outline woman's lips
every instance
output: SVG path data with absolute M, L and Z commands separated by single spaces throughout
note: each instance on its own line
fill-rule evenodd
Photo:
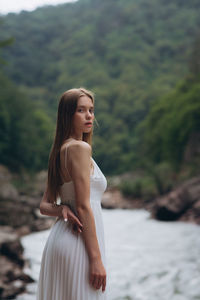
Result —
M 86 126 L 92 126 L 92 123 L 90 122 L 85 123 Z

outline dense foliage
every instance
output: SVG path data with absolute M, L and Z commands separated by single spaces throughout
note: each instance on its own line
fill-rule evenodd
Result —
M 51 143 L 52 135 L 51 137 L 52 123 L 48 117 L 42 112 L 22 93 L 17 88 L 17 87 L 1 74 L 0 75 L 1 88 L 0 92 L 0 163 L 7 165 L 11 170 L 16 171 L 22 170 L 24 168 L 34 171 L 40 168 L 46 168 L 47 164 L 47 154 Z
M 37 9 L 33 12 L 23 12 L 19 14 L 10 14 L 4 17 L 4 23 L 1 29 L 3 38 L 14 37 L 16 42 L 4 52 L 3 58 L 10 63 L 3 69 L 7 74 L 34 103 L 39 110 L 32 119 L 38 118 L 43 125 L 42 119 L 55 125 L 57 103 L 60 94 L 68 88 L 83 86 L 94 91 L 96 95 L 96 102 L 95 111 L 99 126 L 95 128 L 94 149 L 94 155 L 106 174 L 115 174 L 136 168 L 146 159 L 155 163 L 169 161 L 175 168 L 181 165 L 184 151 L 188 138 L 194 131 L 199 131 L 199 124 L 196 120 L 199 100 L 198 95 L 199 87 L 198 82 L 194 83 L 182 82 L 176 86 L 177 82 L 188 73 L 188 63 L 194 48 L 193 43 L 197 36 L 200 23 L 200 2 L 196 0 L 187 1 L 173 0 L 126 0 L 81 0 L 74 3 Z M 19 164 L 27 166 L 34 164 L 36 169 L 44 168 L 50 148 L 41 144 L 49 145 L 39 135 L 39 126 L 34 130 L 35 142 L 31 143 L 40 146 L 44 150 L 32 151 L 26 162 L 19 160 Z M 30 149 L 30 143 L 24 149 L 24 153 Z
M 183 160 L 184 151 L 191 135 L 200 131 L 200 80 L 198 81 L 191 79 L 187 79 L 177 85 L 177 87 L 170 93 L 160 99 L 152 106 L 149 114 L 141 126 L 141 129 L 143 126 L 144 138 L 144 143 L 146 146 L 147 154 L 156 162 L 167 161 L 171 162 L 173 166 L 178 167 Z

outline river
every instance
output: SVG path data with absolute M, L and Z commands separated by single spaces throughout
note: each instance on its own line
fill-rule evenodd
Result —
M 127 210 L 119 209 L 109 210 L 103 209 L 103 214 L 107 260 L 107 282 L 108 300 L 200 300 L 200 226 L 181 222 L 161 222 L 151 219 L 149 212 L 142 210 Z M 49 234 L 49 229 L 41 232 L 33 233 L 22 238 L 22 243 L 25 248 L 24 256 L 29 259 L 31 268 L 26 270 L 36 281 L 38 280 L 42 253 L 45 243 Z M 27 293 L 18 296 L 16 300 L 35 300 L 36 283 L 27 285 Z

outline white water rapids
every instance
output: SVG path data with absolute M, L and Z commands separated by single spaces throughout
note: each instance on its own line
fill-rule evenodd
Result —
M 110 210 L 103 209 L 107 264 L 107 278 L 108 300 L 200 300 L 200 226 L 181 222 L 161 222 L 151 219 L 148 212 L 144 210 L 124 210 L 120 209 Z M 35 294 L 40 267 L 40 263 L 43 249 L 49 233 L 49 229 L 41 232 L 33 233 L 22 238 L 22 243 L 25 248 L 24 256 L 30 260 L 31 268 L 28 273 L 37 281 L 36 283 L 27 285 L 27 293 L 18 296 L 16 300 L 35 300 Z

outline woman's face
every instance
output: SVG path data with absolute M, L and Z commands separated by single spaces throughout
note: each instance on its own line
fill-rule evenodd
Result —
M 85 96 L 82 96 L 78 99 L 76 111 L 73 117 L 73 130 L 75 134 L 89 133 L 91 130 L 93 125 L 94 117 L 94 106 L 92 101 L 88 96 L 84 95 Z

